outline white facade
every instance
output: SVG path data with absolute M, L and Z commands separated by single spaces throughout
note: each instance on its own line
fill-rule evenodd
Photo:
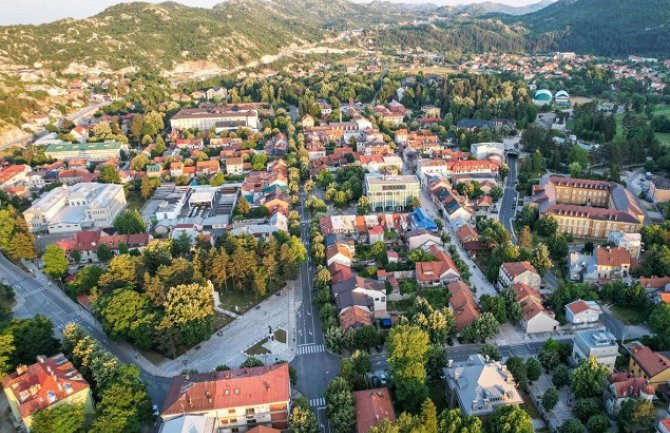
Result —
M 582 361 L 591 356 L 595 357 L 598 363 L 608 368 L 610 372 L 614 370 L 616 358 L 618 354 L 618 345 L 613 334 L 603 328 L 582 331 L 575 334 L 573 347 L 572 358 L 573 362 L 577 365 Z
M 475 159 L 480 160 L 488 159 L 489 155 L 494 155 L 498 156 L 502 160 L 504 160 L 505 145 L 504 143 L 490 142 L 485 143 L 475 143 L 471 144 L 471 154 Z

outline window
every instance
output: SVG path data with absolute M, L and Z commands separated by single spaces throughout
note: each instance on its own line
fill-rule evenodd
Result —
M 229 409 L 228 412 L 230 414 L 235 414 L 236 412 L 236 410 L 234 409 Z
M 248 410 L 247 408 L 245 412 L 246 414 L 247 415 L 251 415 L 255 414 L 255 409 L 253 408 L 248 408 Z

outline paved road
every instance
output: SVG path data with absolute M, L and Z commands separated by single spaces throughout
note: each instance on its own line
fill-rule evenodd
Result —
M 518 192 L 516 191 L 517 171 L 517 157 L 514 155 L 508 155 L 509 173 L 505 181 L 504 194 L 500 203 L 499 214 L 499 220 L 507 229 L 512 235 L 514 241 L 516 241 L 516 235 L 513 226 L 513 221 L 516 209 L 514 205 L 518 199 Z
M 79 324 L 107 350 L 115 355 L 124 363 L 133 364 L 133 351 L 127 346 L 122 346 L 110 342 L 100 326 L 89 313 L 62 293 L 59 288 L 49 282 L 24 271 L 0 254 L 0 278 L 14 289 L 16 293 L 17 303 L 14 308 L 15 317 L 30 318 L 37 314 L 41 314 L 49 318 L 59 333 L 67 323 L 74 322 Z M 161 406 L 167 392 L 171 379 L 154 376 L 142 370 L 141 378 L 147 383 L 149 392 L 154 403 Z

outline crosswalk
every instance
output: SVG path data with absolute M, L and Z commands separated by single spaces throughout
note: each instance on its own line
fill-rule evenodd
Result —
M 326 403 L 325 402 L 325 398 L 321 397 L 322 398 L 314 398 L 309 400 L 309 404 L 314 408 L 324 407 Z
M 298 355 L 302 355 L 325 352 L 325 348 L 323 344 L 305 344 L 307 345 L 302 345 L 298 346 L 298 350 L 297 353 Z

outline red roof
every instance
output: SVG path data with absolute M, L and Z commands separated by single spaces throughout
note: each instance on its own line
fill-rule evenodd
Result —
M 664 289 L 667 284 L 670 284 L 670 276 L 661 277 L 655 276 L 650 277 L 640 277 L 640 283 L 643 287 L 647 288 Z
M 3 168 L 0 172 L 0 184 L 3 184 L 9 181 L 14 177 L 24 172 L 30 171 L 30 167 L 26 165 L 13 165 Z
M 353 273 L 350 267 L 336 262 L 332 262 L 328 267 L 331 274 L 331 283 L 336 284 L 350 279 L 353 277 Z
M 527 271 L 537 274 L 536 269 L 527 261 L 523 261 L 521 262 L 511 262 L 503 263 L 502 267 L 511 278 L 512 280 Z
M 515 294 L 517 301 L 521 302 L 527 299 L 533 299 L 540 300 L 541 297 L 538 291 L 532 287 L 526 284 L 522 283 L 513 284 L 512 288 Z
M 4 377 L 2 381 L 3 387 L 13 393 L 18 403 L 19 412 L 24 419 L 34 413 L 72 395 L 89 388 L 89 385 L 69 360 L 61 353 L 50 358 L 38 360 L 38 362 L 27 367 L 19 366 L 17 370 Z
M 465 224 L 458 229 L 457 235 L 462 244 L 467 242 L 479 240 L 479 236 L 476 230 L 469 224 Z
M 567 308 L 575 315 L 588 310 L 592 309 L 591 305 L 590 305 L 586 302 L 580 299 L 564 306 Z
M 290 398 L 289 367 L 287 363 L 249 368 L 243 368 L 224 371 L 179 376 L 173 379 L 165 401 L 162 415 L 178 415 L 190 413 L 199 413 L 229 408 L 288 402 Z
M 366 311 L 362 308 L 356 305 L 354 305 L 349 308 L 345 309 L 339 316 L 340 324 L 341 328 L 346 331 L 351 328 L 357 328 L 361 326 L 368 325 L 372 325 L 371 316 L 370 312 Z
M 636 342 L 633 342 L 627 347 L 633 359 L 637 364 L 646 374 L 649 378 L 653 378 L 670 367 L 670 360 L 664 356 L 641 344 Z
M 372 427 L 376 426 L 383 420 L 387 420 L 391 422 L 395 422 L 396 418 L 391 398 L 387 387 L 353 392 L 356 401 L 355 405 L 356 411 L 356 433 L 367 433 Z
M 467 325 L 471 323 L 478 318 L 480 314 L 471 290 L 463 281 L 459 280 L 449 284 L 448 287 L 450 294 L 449 304 L 454 314 L 456 330 L 460 331 Z
M 605 248 L 599 247 L 596 250 L 596 258 L 598 266 L 619 267 L 626 265 L 631 266 L 632 260 L 629 252 L 627 249 L 620 247 L 609 247 Z
M 449 255 L 434 245 L 430 249 L 429 253 L 435 257 L 436 257 L 437 261 L 429 262 L 418 262 L 415 264 L 416 278 L 420 281 L 426 282 L 437 281 L 442 275 L 451 270 L 458 274 L 459 274 L 457 267 Z

